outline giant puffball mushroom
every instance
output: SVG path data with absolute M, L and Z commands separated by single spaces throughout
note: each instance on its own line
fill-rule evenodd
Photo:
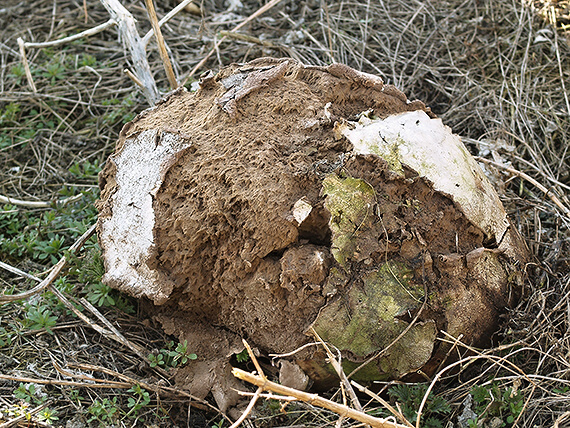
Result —
M 409 102 L 404 94 L 376 77 L 336 63 L 328 67 L 308 67 L 295 60 L 263 58 L 246 64 L 235 64 L 203 78 L 196 93 L 179 90 L 123 127 L 117 146 L 100 175 L 101 194 L 98 233 L 106 269 L 103 282 L 142 300 L 146 313 L 160 321 L 166 332 L 188 341 L 188 347 L 199 359 L 176 371 L 176 382 L 200 397 L 212 391 L 222 411 L 236 402 L 239 383 L 230 374 L 229 357 L 242 350 L 241 337 L 247 338 L 261 353 L 287 354 L 314 340 L 307 335 L 310 327 L 342 354 L 343 369 L 361 381 L 399 379 L 421 371 L 430 376 L 443 363 L 450 346 L 436 339 L 444 332 L 474 346 L 486 346 L 497 328 L 499 316 L 521 296 L 522 274 L 528 254 L 524 241 L 506 215 L 499 197 L 461 141 L 420 101 Z M 306 347 L 286 358 L 284 379 L 296 377 L 295 383 L 322 389 L 338 382 L 322 351 L 314 347 Z

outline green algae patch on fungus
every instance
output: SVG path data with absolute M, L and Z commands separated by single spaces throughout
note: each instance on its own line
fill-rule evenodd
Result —
M 374 189 L 363 180 L 351 177 L 342 178 L 335 175 L 325 177 L 322 184 L 323 188 L 322 193 L 326 196 L 325 207 L 330 214 L 329 226 L 332 232 L 332 244 L 331 251 L 335 259 L 342 267 L 347 268 L 349 260 L 358 258 L 359 241 L 366 239 L 367 232 L 372 229 L 375 218 L 373 210 L 376 200 Z
M 354 284 L 348 292 L 321 310 L 313 326 L 316 332 L 324 339 L 348 355 L 343 361 L 356 363 L 390 346 L 389 350 L 362 373 L 367 380 L 378 380 L 389 377 L 400 376 L 418 369 L 430 359 L 436 335 L 436 329 L 434 321 L 414 323 L 410 328 L 409 323 L 399 318 L 407 318 L 421 306 L 424 291 L 408 280 L 410 270 L 406 264 L 393 261 L 389 261 L 378 268 L 361 276 L 361 281 Z M 408 328 L 405 334 L 393 343 Z M 350 368 L 357 367 L 350 363 Z

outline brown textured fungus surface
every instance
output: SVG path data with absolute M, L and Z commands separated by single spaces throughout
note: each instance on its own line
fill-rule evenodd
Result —
M 461 213 L 450 197 L 435 191 L 428 181 L 409 171 L 406 178 L 391 172 L 383 160 L 374 155 L 350 155 L 352 144 L 332 132 L 335 121 L 355 120 L 357 114 L 372 109 L 378 118 L 419 109 L 431 113 L 420 101 L 408 102 L 404 94 L 373 77 L 337 64 L 328 68 L 306 67 L 293 60 L 262 59 L 247 64 L 229 66 L 215 76 L 204 77 L 197 93 L 177 91 L 156 107 L 145 112 L 122 130 L 116 153 L 146 130 L 158 130 L 153 144 L 160 145 L 162 134 L 176 134 L 187 143 L 164 168 L 162 182 L 153 197 L 154 222 L 152 251 L 144 262 L 156 275 L 153 281 L 159 289 L 146 292 L 118 279 L 107 279 L 113 286 L 136 296 L 145 296 L 159 305 L 147 303 L 147 310 L 161 321 L 166 331 L 185 340 L 202 361 L 178 372 L 178 380 L 199 396 L 212 391 L 222 409 L 236 400 L 229 390 L 238 385 L 228 372 L 228 356 L 243 349 L 239 338 L 246 337 L 261 350 L 274 353 L 290 352 L 310 340 L 304 333 L 325 306 L 361 283 L 359 276 L 390 259 L 411 265 L 416 285 L 439 297 L 422 312 L 421 320 L 435 320 L 437 328 L 464 334 L 473 345 L 485 344 L 497 321 L 497 316 L 510 302 L 507 284 L 498 289 L 473 287 L 473 251 L 486 245 L 484 233 Z M 374 188 L 380 220 L 373 223 L 356 256 L 350 261 L 349 274 L 334 279 L 329 273 L 340 268 L 331 253 L 330 215 L 325 206 L 321 183 L 328 174 L 344 174 L 364 180 Z M 112 156 L 101 175 L 101 219 L 112 216 L 117 168 Z M 293 207 L 301 199 L 313 207 L 308 217 L 300 222 L 292 215 Z M 422 305 L 420 300 L 402 319 L 409 322 Z M 436 350 L 430 364 L 437 366 L 443 350 Z M 299 359 L 311 357 L 307 350 Z M 417 210 L 417 204 L 430 209 Z

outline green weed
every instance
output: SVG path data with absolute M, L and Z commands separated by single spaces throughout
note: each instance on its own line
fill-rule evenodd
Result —
M 83 54 L 79 63 L 80 66 L 86 66 L 93 67 L 96 63 L 96 59 L 93 55 L 87 54 Z
M 12 337 L 13 333 L 5 328 L 0 326 L 0 348 L 2 348 L 6 346 L 10 346 L 12 343 Z
M 34 384 L 27 383 L 29 384 L 20 383 L 18 388 L 13 393 L 15 397 L 21 400 L 31 404 L 36 405 L 42 404 L 46 400 L 47 396 L 40 395 Z
M 476 427 L 478 421 L 483 417 L 489 416 L 496 417 L 502 420 L 502 427 L 509 426 L 513 424 L 515 420 L 521 413 L 524 407 L 524 396 L 519 392 L 510 387 L 502 390 L 496 383 L 489 386 L 474 386 L 471 391 L 474 403 L 474 411 L 479 415 L 477 419 L 469 422 L 471 427 Z
M 101 401 L 97 400 L 88 408 L 88 413 L 92 415 L 88 420 L 88 422 L 96 421 L 100 422 L 100 426 L 107 426 L 113 422 L 117 418 L 119 409 L 117 406 L 117 397 L 113 397 L 112 401 L 111 399 L 105 398 Z
M 7 77 L 15 80 L 16 85 L 20 85 L 25 77 L 25 70 L 24 66 L 20 63 L 17 64 L 12 67 L 11 66 L 10 72 Z
M 23 324 L 32 330 L 36 330 L 45 329 L 49 334 L 53 334 L 51 328 L 55 326 L 57 322 L 58 317 L 54 315 L 50 308 L 46 305 L 38 306 L 29 305 L 27 309 L 27 314 L 26 318 L 23 322 Z
M 402 385 L 394 385 L 388 390 L 388 394 L 400 404 L 403 414 L 412 424 L 416 424 L 417 418 L 417 411 L 427 391 L 428 386 L 419 384 L 417 385 Z M 429 428 L 442 428 L 444 425 L 445 418 L 451 411 L 451 407 L 447 401 L 441 397 L 435 396 L 430 392 L 423 411 L 422 422 L 422 427 Z
M 38 419 L 41 421 L 50 425 L 54 422 L 58 421 L 60 419 L 57 415 L 57 410 L 48 408 L 43 409 L 39 414 L 38 412 Z
M 59 62 L 54 62 L 47 64 L 45 70 L 42 74 L 42 76 L 48 78 L 53 86 L 57 82 L 55 81 L 64 79 L 66 69 L 64 65 Z
M 74 402 L 79 406 L 81 405 L 81 401 L 84 400 L 84 397 L 80 395 L 80 391 L 75 389 L 69 391 L 69 399 L 73 402 Z
M 239 353 L 235 354 L 237 362 L 243 363 L 241 362 L 247 362 L 249 359 L 249 355 L 247 349 L 245 349 Z
M 149 404 L 150 400 L 149 393 L 145 390 L 139 385 L 135 385 L 127 391 L 133 393 L 134 395 L 133 397 L 129 397 L 127 405 L 130 410 L 124 417 L 129 417 L 132 415 L 136 416 L 140 410 L 144 407 Z
M 148 358 L 151 367 L 161 366 L 174 368 L 180 365 L 186 364 L 189 360 L 193 360 L 197 359 L 197 355 L 193 353 L 188 353 L 187 346 L 187 339 L 182 343 L 178 343 L 174 349 L 174 342 L 170 341 L 167 345 L 167 349 L 160 349 L 157 353 L 149 354 Z

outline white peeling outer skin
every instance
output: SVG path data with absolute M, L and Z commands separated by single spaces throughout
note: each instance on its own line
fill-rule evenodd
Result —
M 159 304 L 165 302 L 173 288 L 165 289 L 165 281 L 159 277 L 158 272 L 149 268 L 147 262 L 154 244 L 153 232 L 155 219 L 152 202 L 161 185 L 165 175 L 176 154 L 191 144 L 175 134 L 164 133 L 158 130 L 147 130 L 135 137 L 126 141 L 121 151 L 112 157 L 116 167 L 116 189 L 109 202 L 112 208 L 112 216 L 100 219 L 100 239 L 105 249 L 104 258 L 106 266 L 106 272 L 102 280 L 136 296 L 146 296 Z M 157 138 L 157 132 L 161 132 L 161 139 Z
M 405 164 L 432 182 L 435 190 L 448 194 L 460 206 L 467 217 L 487 234 L 496 238 L 499 243 L 510 224 L 498 195 L 462 142 L 459 136 L 453 134 L 450 128 L 444 125 L 440 119 L 432 119 L 423 111 L 412 111 L 390 116 L 385 119 L 370 119 L 363 117 L 359 123 L 352 123 L 348 126 L 343 126 L 341 132 L 353 145 L 356 154 L 375 154 L 388 159 L 398 158 L 401 164 Z

